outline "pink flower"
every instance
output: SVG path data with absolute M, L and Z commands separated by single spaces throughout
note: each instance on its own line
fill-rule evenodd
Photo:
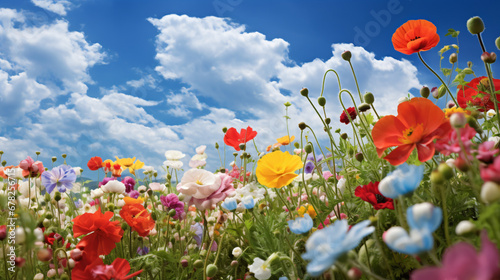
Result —
M 172 193 L 165 196 L 160 196 L 160 200 L 163 206 L 164 206 L 169 210 L 173 209 L 177 212 L 176 213 L 172 218 L 176 220 L 180 220 L 185 216 L 184 207 L 184 203 L 180 201 L 179 200 L 177 195 Z
M 126 186 L 126 192 L 129 193 L 134 190 L 135 184 L 136 184 L 135 180 L 131 177 L 130 176 L 126 176 L 121 182 Z
M 481 167 L 480 172 L 481 177 L 485 182 L 490 181 L 495 182 L 500 184 L 500 157 L 497 157 L 492 164 L 489 165 L 485 167 Z
M 499 263 L 500 257 L 495 244 L 488 239 L 486 231 L 483 231 L 481 236 L 482 242 L 482 248 L 480 252 L 476 254 L 476 249 L 470 244 L 463 242 L 457 244 L 447 249 L 443 256 L 442 267 L 428 267 L 417 270 L 411 276 L 411 280 L 437 280 L 444 279 L 465 280 L 469 279 L 486 280 L 499 279 L 500 275 L 500 270 Z
M 324 179 L 327 180 L 332 176 L 334 175 L 329 171 L 324 171 L 323 174 Z
M 201 210 L 205 210 L 209 209 L 213 206 L 219 202 L 224 200 L 227 196 L 232 196 L 236 193 L 232 183 L 234 178 L 224 173 L 215 175 L 219 176 L 221 184 L 219 188 L 209 196 L 205 198 L 198 199 L 194 197 L 191 198 L 190 203 L 195 205 L 197 209 Z
M 435 143 L 435 147 L 437 151 L 438 151 L 444 155 L 449 155 L 452 153 L 459 153 L 463 154 L 463 151 L 461 151 L 460 143 L 459 143 L 456 130 L 452 130 L 447 136 L 440 139 Z M 466 126 L 460 129 L 460 137 L 466 151 L 469 155 L 471 148 L 472 144 L 471 139 L 476 135 L 476 131 L 467 124 Z
M 20 162 L 19 167 L 23 170 L 22 172 L 22 176 L 25 177 L 32 176 L 30 177 L 35 177 L 44 172 L 45 170 L 42 162 L 38 161 L 35 162 L 29 155 L 28 157 Z
M 480 144 L 478 150 L 477 149 L 478 154 L 477 159 L 483 162 L 488 164 L 493 162 L 495 156 L 499 151 L 499 149 L 495 148 L 495 141 L 488 141 Z

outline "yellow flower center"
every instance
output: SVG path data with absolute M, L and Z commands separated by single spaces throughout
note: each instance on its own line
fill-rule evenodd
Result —
M 204 185 L 203 184 L 199 179 L 198 181 L 197 179 L 196 184 L 200 185 Z
M 404 136 L 398 139 L 401 143 L 405 144 L 416 143 L 421 140 L 421 139 L 423 135 L 423 124 L 417 124 L 419 125 L 405 129 L 402 133 L 403 135 Z

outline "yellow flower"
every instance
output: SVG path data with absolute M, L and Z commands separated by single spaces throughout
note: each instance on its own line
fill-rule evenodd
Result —
M 120 164 L 121 166 L 128 167 L 132 166 L 136 158 L 135 157 L 133 158 L 125 158 L 119 159 L 116 155 L 116 163 Z
M 286 135 L 282 137 L 277 139 L 278 140 L 276 141 L 282 145 L 287 145 L 294 141 L 295 137 L 292 135 L 289 139 L 289 137 L 290 136 Z
M 135 198 L 129 197 L 125 197 L 123 198 L 126 205 L 127 204 L 143 204 L 144 202 L 145 201 L 141 198 L 133 199 Z
M 315 211 L 313 206 L 311 205 L 307 205 L 307 211 L 305 206 L 301 206 L 298 210 L 299 215 L 302 217 L 303 217 L 305 213 L 309 214 L 309 215 L 313 220 L 317 215 L 317 213 Z
M 293 181 L 294 178 L 298 176 L 295 171 L 302 168 L 303 164 L 300 157 L 295 155 L 291 155 L 287 152 L 283 152 L 278 150 L 264 156 L 258 161 L 258 165 L 256 171 L 257 178 L 259 183 L 270 188 L 280 188 L 289 184 Z
M 144 162 L 142 162 L 139 160 L 136 161 L 136 162 L 132 164 L 129 168 L 129 172 L 133 174 L 134 176 L 135 174 L 135 170 L 136 170 L 140 169 L 144 167 Z
M 462 113 L 466 115 L 471 115 L 471 112 L 462 108 L 458 108 L 454 107 L 453 108 L 449 108 L 445 109 L 444 108 L 445 116 L 447 119 L 451 117 L 452 114 L 457 113 Z

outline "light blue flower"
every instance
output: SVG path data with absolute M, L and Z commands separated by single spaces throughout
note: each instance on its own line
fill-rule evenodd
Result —
M 332 225 L 324 228 L 313 233 L 306 243 L 306 253 L 302 255 L 302 258 L 311 261 L 307 266 L 307 271 L 311 276 L 316 277 L 320 275 L 325 271 L 330 268 L 341 255 L 357 247 L 362 239 L 366 236 L 372 233 L 375 229 L 373 226 L 369 226 L 371 222 L 368 220 L 362 222 L 355 225 L 349 230 L 349 226 L 346 220 L 338 220 Z
M 411 229 L 410 234 L 403 228 L 398 226 L 396 227 L 392 227 L 383 234 L 383 240 L 391 250 L 401 253 L 410 255 L 414 255 L 431 250 L 433 247 L 433 240 L 432 233 L 426 229 L 418 230 L 420 229 Z
M 236 209 L 237 207 L 237 203 L 236 198 L 226 198 L 222 204 L 221 202 L 221 207 L 229 211 L 232 211 Z
M 279 280 L 288 280 L 288 277 L 284 276 L 283 276 L 278 279 Z
M 309 232 L 309 231 L 313 226 L 313 221 L 309 214 L 305 214 L 304 217 L 298 217 L 294 220 L 289 220 L 288 223 L 290 230 L 291 231 L 296 234 L 301 234 Z
M 417 254 L 431 250 L 434 244 L 432 233 L 438 228 L 442 221 L 442 212 L 441 208 L 435 206 L 430 203 L 424 202 L 426 203 L 415 204 L 407 209 L 407 221 L 410 228 L 410 233 L 401 227 L 393 227 L 384 233 L 383 239 L 389 248 L 397 252 L 412 255 Z
M 42 185 L 45 186 L 46 190 L 49 194 L 53 191 L 56 186 L 59 192 L 64 193 L 67 189 L 71 189 L 76 180 L 76 174 L 73 168 L 67 165 L 62 165 L 52 169 L 51 171 L 46 171 L 42 173 L 41 177 Z
M 432 233 L 440 226 L 443 217 L 441 208 L 435 206 L 430 203 L 426 202 L 424 203 L 416 204 L 412 206 L 407 209 L 407 222 L 411 229 L 416 229 L 420 230 L 425 229 Z
M 419 186 L 421 181 L 423 178 L 424 169 L 424 165 L 417 166 L 411 165 L 404 163 L 380 181 L 379 188 L 380 192 L 386 197 L 394 199 L 401 195 L 404 195 L 408 193 L 412 192 Z
M 242 199 L 242 203 L 245 209 L 251 209 L 255 206 L 255 202 L 252 196 L 246 196 Z

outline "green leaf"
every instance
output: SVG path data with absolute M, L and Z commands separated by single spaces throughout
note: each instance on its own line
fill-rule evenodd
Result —
M 442 73 L 446 76 L 449 76 L 451 73 L 451 69 L 449 68 L 441 68 Z
M 460 32 L 461 31 L 456 31 L 453 29 L 448 29 L 448 33 L 444 35 L 447 36 L 452 36 L 454 38 L 458 37 L 458 36 Z

